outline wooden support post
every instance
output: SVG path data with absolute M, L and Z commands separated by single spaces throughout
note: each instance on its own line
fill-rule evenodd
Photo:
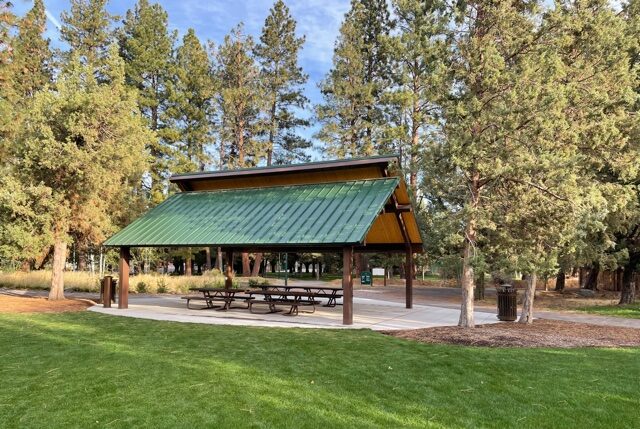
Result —
M 413 277 L 414 273 L 413 262 L 413 255 L 411 247 L 409 246 L 406 252 L 405 276 L 406 294 L 406 308 L 411 309 L 413 305 Z
M 343 250 L 343 277 L 342 281 L 343 293 L 343 325 L 353 325 L 353 292 L 352 273 L 351 275 L 352 267 L 353 251 L 352 247 L 345 247 Z
M 228 249 L 226 253 L 227 261 L 225 277 L 225 288 L 229 289 L 233 288 L 233 251 L 229 250 Z
M 129 262 L 130 262 L 130 247 L 121 247 L 120 250 L 119 275 L 119 281 L 118 288 L 119 286 L 118 301 L 118 309 L 128 309 L 129 278 L 130 268 Z

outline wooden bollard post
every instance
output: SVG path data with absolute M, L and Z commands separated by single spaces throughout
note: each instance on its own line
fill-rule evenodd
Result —
M 113 285 L 111 276 L 105 276 L 103 279 L 103 290 L 102 299 L 103 307 L 106 308 L 110 308 L 111 306 L 112 289 Z

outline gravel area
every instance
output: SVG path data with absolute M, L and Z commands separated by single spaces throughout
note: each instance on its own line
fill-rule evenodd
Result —
M 455 344 L 469 346 L 496 347 L 547 347 L 562 348 L 585 347 L 627 347 L 640 346 L 640 329 L 604 326 L 553 320 L 535 320 L 533 324 L 529 325 L 517 323 L 503 323 L 478 326 L 474 329 L 466 329 L 458 327 L 442 327 L 397 331 L 386 331 L 385 334 L 401 338 L 427 343 Z

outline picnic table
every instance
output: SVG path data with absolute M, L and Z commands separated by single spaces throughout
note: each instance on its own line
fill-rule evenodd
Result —
M 285 305 L 290 306 L 289 312 L 283 314 L 294 316 L 299 315 L 299 306 L 311 306 L 313 310 L 309 313 L 315 312 L 315 306 L 321 302 L 315 300 L 315 293 L 303 291 L 265 290 L 263 287 L 262 290 L 250 290 L 246 292 L 251 296 L 256 295 L 260 295 L 264 296 L 264 300 L 251 299 L 247 301 L 250 312 L 254 313 L 253 306 L 257 304 L 267 305 L 270 313 L 279 312 L 275 305 Z
M 296 285 L 286 286 L 263 285 L 259 286 L 262 290 L 269 290 L 287 292 L 291 292 L 292 290 L 299 289 L 305 292 L 314 294 L 314 298 L 327 298 L 328 300 L 326 304 L 323 305 L 326 307 L 334 307 L 337 305 L 342 305 L 337 303 L 337 299 L 344 297 L 342 296 L 343 288 L 335 287 L 313 286 L 294 286 Z
M 206 308 L 212 309 L 215 308 L 221 311 L 231 309 L 231 303 L 237 300 L 245 300 L 245 302 L 252 298 L 250 295 L 242 296 L 238 295 L 238 293 L 244 293 L 245 289 L 221 288 L 212 288 L 204 287 L 202 288 L 190 288 L 190 290 L 202 293 L 202 296 L 195 296 L 191 295 L 181 297 L 187 301 L 187 308 L 192 309 L 189 305 L 191 301 L 204 301 Z M 223 306 L 215 305 L 213 302 L 223 302 Z

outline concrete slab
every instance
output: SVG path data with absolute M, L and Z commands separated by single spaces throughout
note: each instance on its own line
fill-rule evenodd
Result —
M 328 308 L 319 306 L 313 314 L 305 313 L 292 317 L 281 313 L 263 314 L 252 314 L 246 309 L 236 308 L 226 311 L 218 311 L 214 309 L 193 310 L 187 309 L 184 301 L 175 296 L 130 297 L 128 310 L 121 310 L 116 307 L 104 308 L 100 305 L 93 306 L 88 310 L 100 313 L 118 316 L 189 323 L 274 327 L 351 329 L 394 330 L 457 325 L 460 310 L 426 305 L 415 305 L 413 309 L 406 309 L 403 304 L 387 301 L 363 298 L 354 298 L 354 323 L 351 327 L 342 325 L 342 307 Z M 496 315 L 477 311 L 475 316 L 477 324 L 497 323 Z

